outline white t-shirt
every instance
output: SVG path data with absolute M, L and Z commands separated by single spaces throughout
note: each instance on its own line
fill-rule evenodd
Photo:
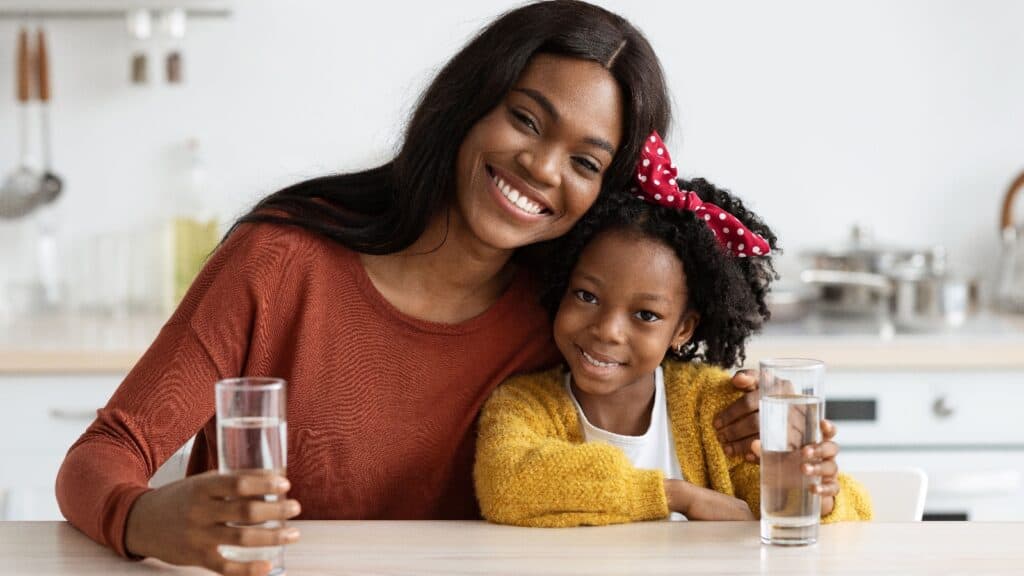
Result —
M 657 469 L 662 471 L 666 479 L 684 479 L 676 452 L 674 439 L 669 420 L 662 367 L 658 366 L 655 373 L 655 397 L 648 430 L 642 436 L 630 436 L 613 433 L 598 427 L 590 423 L 572 392 L 570 372 L 566 374 L 565 385 L 579 416 L 585 442 L 603 442 L 616 447 L 623 451 L 634 467 L 641 469 Z M 676 512 L 671 512 L 670 520 L 686 520 L 685 516 Z

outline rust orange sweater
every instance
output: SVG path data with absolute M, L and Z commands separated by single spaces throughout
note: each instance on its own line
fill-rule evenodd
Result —
M 405 316 L 388 303 L 371 284 L 357 254 L 326 239 L 295 228 L 260 224 L 241 226 L 212 257 L 170 320 L 94 421 L 67 454 L 57 480 L 57 497 L 64 516 L 87 535 L 125 556 L 124 530 L 129 510 L 159 466 L 191 436 L 198 433 L 188 473 L 217 468 L 213 385 L 217 379 L 241 375 L 270 375 L 288 379 L 288 476 L 293 487 L 289 495 L 301 501 L 304 519 L 479 519 L 472 483 L 476 415 L 492 390 L 511 374 L 552 365 L 558 360 L 549 324 L 524 273 L 520 275 L 498 301 L 479 317 L 454 325 L 430 323 Z

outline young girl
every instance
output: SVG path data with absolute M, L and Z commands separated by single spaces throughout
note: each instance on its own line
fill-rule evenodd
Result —
M 609 195 L 598 202 L 561 244 L 564 261 L 553 261 L 545 302 L 555 313 L 554 338 L 567 367 L 513 377 L 496 390 L 482 411 L 475 467 L 476 492 L 485 518 L 495 522 L 531 526 L 597 525 L 662 518 L 740 520 L 756 518 L 759 511 L 759 466 L 738 456 L 726 456 L 712 424 L 716 414 L 738 395 L 723 369 L 743 361 L 745 340 L 769 317 L 764 298 L 774 274 L 769 253 L 776 240 L 771 231 L 736 198 L 703 180 L 679 181 L 663 144 L 655 133 L 642 153 L 632 194 Z M 821 494 L 823 521 L 869 519 L 872 513 L 863 488 L 837 471 L 834 425 L 822 423 L 823 443 L 804 448 L 804 475 L 822 477 L 815 490 Z

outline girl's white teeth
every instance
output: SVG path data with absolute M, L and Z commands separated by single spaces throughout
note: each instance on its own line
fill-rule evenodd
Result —
M 598 367 L 610 367 L 619 365 L 619 363 L 613 362 L 602 362 L 597 360 L 581 349 L 582 354 L 587 362 Z
M 543 210 L 541 206 L 536 203 L 529 200 L 526 196 L 521 194 L 507 183 L 499 176 L 495 175 L 494 180 L 496 185 L 503 195 L 514 205 L 523 211 L 533 215 L 540 214 Z

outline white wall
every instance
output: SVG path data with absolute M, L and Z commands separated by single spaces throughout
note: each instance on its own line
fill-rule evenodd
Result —
M 870 221 L 879 237 L 903 244 L 946 243 L 955 264 L 968 273 L 992 275 L 997 257 L 996 220 L 999 200 L 1013 174 L 1024 168 L 1024 33 L 1024 3 L 1010 0 L 689 1 L 655 2 L 602 1 L 644 30 L 662 58 L 676 102 L 676 121 L 669 142 L 685 176 L 702 175 L 739 193 L 776 228 L 789 252 L 842 240 L 853 221 Z M 56 167 L 68 184 L 55 213 L 65 260 L 74 258 L 82 239 L 101 232 L 137 228 L 160 220 L 178 177 L 183 142 L 192 136 L 202 140 L 213 186 L 210 201 L 227 216 L 236 216 L 255 199 L 297 179 L 323 172 L 368 166 L 391 155 L 405 117 L 426 80 L 474 31 L 514 2 L 487 0 L 448 2 L 373 2 L 236 0 L 232 18 L 192 22 L 184 45 L 186 84 L 168 87 L 159 77 L 160 42 L 149 47 L 154 82 L 143 88 L 127 82 L 128 58 L 134 47 L 120 21 L 55 21 L 50 23 L 54 102 L 52 113 Z M 0 171 L 15 163 L 13 60 L 16 22 L 0 20 Z M 31 224 L 0 223 L 0 280 L 31 274 Z

